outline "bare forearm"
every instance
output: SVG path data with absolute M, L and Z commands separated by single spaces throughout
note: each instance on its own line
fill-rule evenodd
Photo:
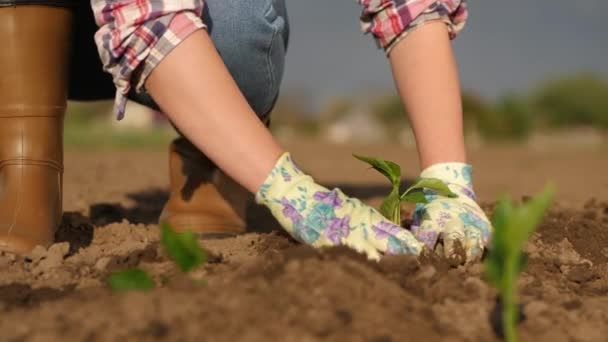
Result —
M 416 139 L 420 163 L 423 169 L 433 164 L 444 162 L 466 162 L 463 132 L 461 96 L 456 64 L 448 34 L 445 24 L 439 21 L 434 21 L 426 24 L 410 32 L 406 38 L 395 46 L 389 56 L 394 76 L 399 92 L 407 111 Z
M 190 36 L 170 53 L 152 72 L 146 83 L 146 87 L 155 100 L 170 119 L 187 138 L 228 174 L 253 193 L 257 191 L 283 151 L 267 129 L 256 116 L 230 75 L 214 46 L 206 31 L 200 30 Z

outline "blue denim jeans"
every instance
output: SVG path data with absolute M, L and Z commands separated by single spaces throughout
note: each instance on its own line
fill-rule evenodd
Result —
M 289 35 L 289 28 L 285 4 L 285 0 L 206 0 L 206 7 L 202 18 L 208 26 L 209 34 L 228 69 L 253 110 L 262 120 L 266 120 L 273 106 L 278 95 L 284 69 L 285 56 L 287 48 Z M 148 94 L 133 94 L 129 97 L 135 101 L 156 108 L 156 106 Z
M 285 57 L 288 43 L 289 29 L 285 0 L 206 0 L 206 7 L 202 18 L 207 25 L 210 35 L 225 64 L 252 108 L 260 118 L 265 120 L 271 110 L 278 95 L 283 74 Z M 76 8 L 71 58 L 70 99 L 81 100 L 93 100 L 113 98 L 115 92 L 110 75 L 103 73 L 92 37 L 96 29 L 88 1 L 84 1 Z M 129 96 L 131 100 L 158 110 L 151 96 L 145 93 L 137 94 L 133 91 Z

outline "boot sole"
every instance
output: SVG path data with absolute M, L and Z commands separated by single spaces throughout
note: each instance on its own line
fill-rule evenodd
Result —
M 227 223 L 226 218 L 224 217 L 196 214 L 167 214 L 163 212 L 159 220 L 159 224 L 168 224 L 174 229 L 179 232 L 190 231 L 199 235 L 203 239 L 220 239 L 234 237 L 246 233 L 246 229 L 244 225 Z

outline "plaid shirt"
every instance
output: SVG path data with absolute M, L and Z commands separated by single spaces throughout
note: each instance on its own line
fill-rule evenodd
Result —
M 468 14 L 466 0 L 357 0 L 363 7 L 363 12 L 361 18 L 361 26 L 363 31 L 373 35 L 379 47 L 384 48 L 387 53 L 414 28 L 431 20 L 441 20 L 447 24 L 449 33 L 452 40 L 464 27 Z
M 204 4 L 204 0 L 90 0 L 96 21 L 100 28 L 96 34 L 95 39 L 104 68 L 108 72 L 112 74 L 117 91 L 114 109 L 119 120 L 124 116 L 128 93 L 133 85 L 138 92 L 143 90 L 145 81 L 151 72 L 167 54 L 189 35 L 197 30 L 206 28 L 201 19 Z M 364 7 L 361 19 L 362 30 L 375 38 L 379 47 L 384 48 L 387 53 L 414 28 L 430 20 L 442 20 L 447 24 L 450 35 L 453 39 L 463 27 L 467 18 L 466 0 L 356 0 Z

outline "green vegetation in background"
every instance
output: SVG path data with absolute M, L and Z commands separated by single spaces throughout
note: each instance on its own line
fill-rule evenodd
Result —
M 339 96 L 331 99 L 327 104 L 324 109 L 325 115 L 326 120 L 331 121 L 336 121 L 341 119 L 348 115 L 353 108 L 355 104 L 346 97 Z
M 406 116 L 406 112 L 399 96 L 395 95 L 379 98 L 374 105 L 374 111 L 379 119 L 384 122 L 391 124 L 402 123 Z
M 462 98 L 463 100 L 463 110 L 466 129 L 475 129 L 485 139 L 491 141 L 518 140 L 523 140 L 527 138 L 531 132 L 533 127 L 533 118 L 529 106 L 525 100 L 514 95 L 509 95 L 502 98 L 495 104 L 491 104 L 484 102 L 481 98 L 469 93 L 464 93 Z
M 375 101 L 372 107 L 372 112 L 383 124 L 387 134 L 390 139 L 398 137 L 401 132 L 409 126 L 405 109 L 399 96 L 395 94 L 392 95 L 381 97 Z
M 465 91 L 462 96 L 465 128 L 468 132 L 477 132 L 487 141 L 525 141 L 534 131 L 541 130 L 545 131 L 583 127 L 595 128 L 608 133 L 608 80 L 591 73 L 577 73 L 546 81 L 526 93 L 517 93 L 507 94 L 494 101 L 489 101 L 471 92 Z M 308 136 L 321 133 L 323 127 L 343 118 L 351 113 L 354 106 L 362 105 L 357 95 L 350 97 L 337 97 L 329 101 L 324 109 L 319 110 L 322 115 L 311 112 L 302 99 L 292 93 L 291 96 L 280 100 L 272 121 L 278 126 L 284 125 L 289 126 L 299 133 L 304 132 Z M 388 139 L 398 136 L 408 125 L 406 114 L 400 99 L 395 92 L 375 97 L 369 109 L 371 113 L 384 127 Z
M 592 126 L 608 130 L 608 82 L 591 73 L 581 73 L 568 78 L 554 79 L 543 84 L 533 95 L 531 106 L 538 109 L 540 116 L 544 119 L 547 126 L 558 127 L 583 126 Z
M 131 128 L 119 129 L 112 125 L 110 121 L 111 109 L 112 103 L 107 101 L 86 103 L 80 102 L 70 102 L 68 108 L 65 119 L 64 130 L 64 143 L 67 148 L 89 149 L 118 148 L 165 148 L 176 135 L 176 133 L 170 125 L 158 126 L 142 129 Z
M 608 81 L 590 73 L 580 73 L 550 80 L 540 84 L 528 94 L 511 94 L 504 96 L 494 103 L 487 102 L 469 92 L 463 93 L 463 107 L 466 129 L 475 129 L 487 140 L 524 140 L 535 130 L 541 129 L 545 130 L 584 127 L 590 127 L 608 131 Z
M 608 134 L 608 81 L 590 73 L 581 73 L 548 80 L 526 94 L 509 94 L 494 101 L 488 101 L 470 92 L 464 92 L 462 97 L 465 126 L 466 131 L 478 132 L 486 141 L 524 141 L 536 130 L 569 129 L 579 127 L 590 127 L 602 130 Z M 65 143 L 68 148 L 96 149 L 101 148 L 164 148 L 176 134 L 169 125 L 161 125 L 143 129 L 118 129 L 110 123 L 111 101 L 86 103 L 70 103 L 65 125 Z M 279 129 L 287 126 L 301 136 L 314 137 L 322 133 L 324 127 L 351 114 L 353 107 L 358 105 L 357 97 L 337 97 L 327 103 L 326 107 L 320 111 L 321 115 L 310 109 L 307 93 L 303 90 L 296 93 L 283 93 L 274 109 L 271 128 Z M 397 137 L 408 125 L 405 111 L 397 94 L 377 96 L 371 104 L 370 113 L 383 124 L 386 137 L 390 139 Z
M 303 94 L 284 92 L 278 99 L 272 112 L 270 129 L 275 132 L 279 129 L 286 127 L 294 128 L 299 135 L 310 137 L 318 136 L 321 132 L 321 127 L 324 121 L 317 118 L 307 104 L 307 96 L 305 92 Z
M 170 127 L 166 128 L 162 127 L 143 130 L 137 129 L 131 129 L 119 130 L 103 121 L 84 126 L 66 123 L 65 127 L 64 140 L 66 148 L 91 149 L 95 149 L 106 148 L 110 149 L 115 148 L 157 148 L 166 147 L 177 134 Z
M 608 131 L 608 81 L 602 79 L 595 75 L 587 73 L 581 73 L 566 77 L 558 78 L 542 83 L 528 95 L 507 95 L 495 103 L 487 103 L 471 94 L 464 93 L 463 98 L 463 105 L 465 118 L 470 127 L 473 123 L 483 137 L 489 140 L 525 140 L 533 130 L 541 129 L 545 130 L 574 128 L 579 127 L 590 127 Z

